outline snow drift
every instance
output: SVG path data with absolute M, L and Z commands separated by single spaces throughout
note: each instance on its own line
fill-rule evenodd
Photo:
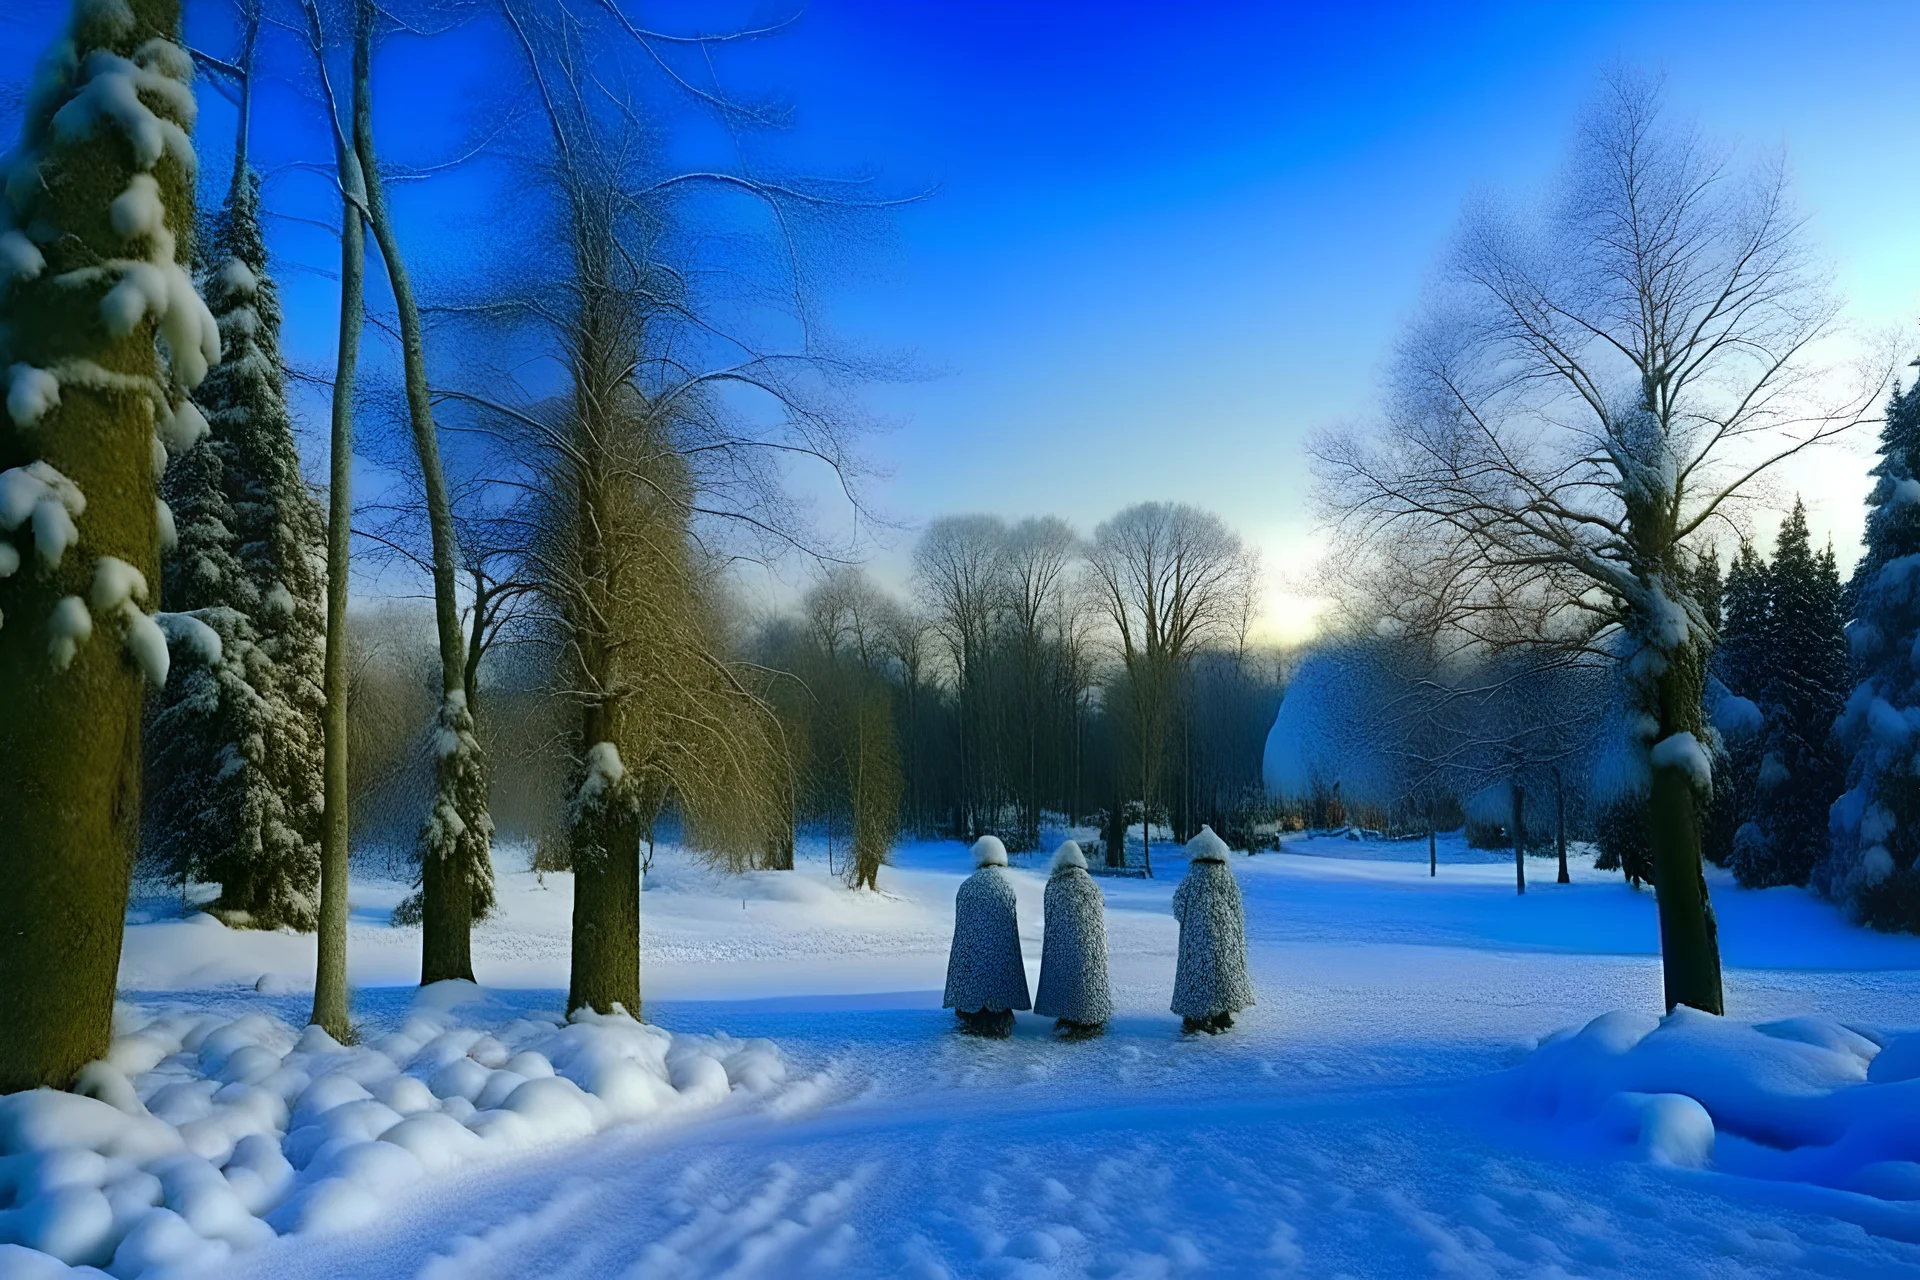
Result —
M 122 1280 L 205 1268 L 283 1233 L 350 1229 L 379 1215 L 383 1198 L 402 1187 L 471 1163 L 583 1136 L 617 1123 L 716 1106 L 734 1093 L 767 1094 L 785 1078 L 784 1060 L 769 1041 L 677 1035 L 616 1013 L 580 1011 L 568 1023 L 503 1013 L 469 983 L 445 982 L 421 990 L 403 1026 L 370 1044 L 345 1047 L 313 1025 L 300 1030 L 258 1013 L 234 1019 L 180 1008 L 117 1011 L 123 1021 L 108 1057 L 85 1068 L 75 1093 L 38 1090 L 0 1097 L 0 1275 L 61 1276 L 73 1265 L 101 1267 Z
M 1663 1019 L 1619 1010 L 1548 1038 L 1522 1065 L 1494 1079 L 1498 1107 L 1511 1119 L 1529 1128 L 1543 1127 L 1577 1149 L 1764 1179 L 1813 1184 L 1887 1200 L 1920 1200 L 1920 1032 L 1889 1037 L 1813 1015 L 1751 1025 L 1681 1007 Z

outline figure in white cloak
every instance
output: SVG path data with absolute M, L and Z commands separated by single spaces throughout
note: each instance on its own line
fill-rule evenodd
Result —
M 1180 926 L 1180 942 L 1172 1011 L 1183 1016 L 1183 1031 L 1217 1034 L 1233 1026 L 1232 1014 L 1256 1002 L 1247 972 L 1244 913 L 1240 890 L 1227 864 L 1228 846 L 1206 825 L 1186 845 L 1190 863 L 1188 872 L 1173 896 L 1172 907 Z
M 1015 892 L 1004 872 L 1008 856 L 1002 841 L 991 835 L 981 837 L 972 848 L 977 870 L 961 885 L 956 898 L 956 915 L 943 1007 L 954 1008 L 966 1032 L 1004 1039 L 1014 1027 L 1013 1011 L 1031 1009 L 1018 932 Z
M 1112 1014 L 1102 893 L 1087 870 L 1087 862 L 1077 843 L 1069 839 L 1056 851 L 1045 893 L 1045 925 L 1042 966 L 1034 1007 L 1035 1013 L 1056 1018 L 1056 1030 L 1073 1039 L 1099 1035 Z

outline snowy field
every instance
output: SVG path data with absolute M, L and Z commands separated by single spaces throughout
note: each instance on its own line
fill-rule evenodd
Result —
M 501 914 L 475 931 L 474 964 L 486 991 L 416 993 L 418 933 L 386 925 L 402 884 L 356 884 L 350 947 L 362 1046 L 349 1052 L 302 1037 L 314 951 L 311 938 L 231 931 L 164 898 L 134 904 L 123 966 L 123 1023 L 150 1029 L 115 1052 L 142 1106 L 175 1122 L 193 1156 L 140 1154 L 131 1138 L 0 1163 L 0 1238 L 25 1238 L 62 1194 L 75 1206 L 103 1184 L 117 1223 L 143 1222 L 109 1265 L 115 1275 L 524 1277 L 528 1276 L 1837 1275 L 1920 1275 L 1920 1036 L 1920 939 L 1865 933 L 1797 889 L 1745 892 L 1715 877 L 1730 1017 L 1655 1020 L 1660 988 L 1653 899 L 1576 858 L 1572 886 L 1554 885 L 1552 862 L 1530 859 L 1528 894 L 1514 895 L 1512 860 L 1442 839 L 1440 877 L 1428 879 L 1424 846 L 1318 837 L 1232 864 L 1245 894 L 1257 1005 L 1224 1037 L 1183 1038 L 1168 1005 L 1177 935 L 1168 902 L 1185 862 L 1157 851 L 1157 880 L 1104 880 L 1117 1017 L 1104 1039 L 1061 1044 L 1030 1014 L 1007 1043 L 961 1038 L 939 1005 L 954 892 L 972 864 L 961 844 L 904 847 L 874 896 L 841 889 L 815 850 L 798 871 L 722 878 L 664 850 L 643 894 L 646 1016 L 658 1029 L 555 1026 L 566 988 L 569 878 L 523 873 L 519 850 L 500 850 Z M 1013 867 L 1030 981 L 1039 973 L 1043 859 Z M 0 1247 L 0 1275 L 70 1275 L 52 1260 Z M 0 1111 L 7 1151 L 34 1148 L 33 1115 Z

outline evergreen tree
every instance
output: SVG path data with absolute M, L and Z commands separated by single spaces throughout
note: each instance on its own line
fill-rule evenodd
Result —
M 162 566 L 167 605 L 206 624 L 222 641 L 217 663 L 177 663 L 150 733 L 149 854 L 183 877 L 193 872 L 221 883 L 215 911 L 230 923 L 311 930 L 316 924 L 320 818 L 324 563 L 321 515 L 301 473 L 288 413 L 278 342 L 281 314 L 260 225 L 257 175 L 244 173 L 210 229 L 201 286 L 221 330 L 224 354 L 197 394 L 211 431 L 208 439 L 169 468 L 162 487 L 178 525 L 178 545 Z
M 187 275 L 194 225 L 191 60 L 179 43 L 179 0 L 82 3 L 42 60 L 23 108 L 20 142 L 0 163 L 0 367 L 7 409 L 0 422 L 0 870 L 0 1091 L 71 1084 L 80 1067 L 107 1052 L 141 791 L 140 726 L 145 687 L 165 682 L 166 642 L 150 613 L 166 517 L 155 486 L 156 460 L 191 445 L 206 426 L 186 396 L 219 357 L 219 334 Z
M 1760 703 L 1764 717 L 1753 821 L 1740 827 L 1730 864 L 1744 886 L 1804 885 L 1827 848 L 1827 810 L 1843 788 L 1844 767 L 1833 739 L 1833 724 L 1846 698 L 1849 666 L 1840 606 L 1841 590 L 1832 552 L 1817 556 L 1810 548 L 1803 504 L 1798 501 L 1782 526 L 1767 577 L 1769 601 L 1762 653 L 1764 685 Z
M 1709 626 L 1718 637 L 1723 625 L 1724 588 L 1717 547 L 1709 547 L 1708 551 L 1696 560 L 1691 581 L 1692 590 Z
M 1712 672 L 1735 694 L 1757 700 L 1763 692 L 1770 593 L 1766 563 L 1752 545 L 1744 540 L 1729 567 L 1722 596 L 1722 618 Z
M 1894 393 L 1885 415 L 1866 531 L 1867 550 L 1847 589 L 1849 636 L 1859 678 L 1835 730 L 1848 752 L 1847 791 L 1831 810 L 1832 845 L 1812 877 L 1815 888 L 1852 907 L 1865 922 L 1883 929 L 1920 930 L 1920 784 L 1913 767 L 1913 726 L 1920 713 L 1920 671 L 1912 658 L 1920 636 L 1920 598 L 1912 590 L 1912 574 L 1920 540 L 1920 387 Z
M 1731 694 L 1759 704 L 1763 699 L 1768 671 L 1767 652 L 1770 598 L 1766 563 L 1745 540 L 1729 566 L 1721 599 L 1721 618 L 1711 672 Z M 1740 828 L 1754 819 L 1756 786 L 1764 735 L 1752 733 L 1722 742 L 1723 759 L 1716 766 L 1714 793 L 1708 816 L 1705 853 L 1716 864 L 1729 865 Z

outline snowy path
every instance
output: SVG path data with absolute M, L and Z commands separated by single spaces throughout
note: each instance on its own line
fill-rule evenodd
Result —
M 893 898 L 853 899 L 804 871 L 787 883 L 713 882 L 691 868 L 667 868 L 647 894 L 649 1017 L 672 1030 L 771 1037 L 789 1058 L 794 1084 L 750 1109 L 665 1129 L 625 1129 L 396 1194 L 381 1221 L 348 1237 L 288 1237 L 222 1270 L 235 1276 L 1004 1275 L 1919 1275 L 1920 1205 L 1553 1152 L 1489 1115 L 1478 1084 L 1549 1032 L 1617 1007 L 1658 1008 L 1651 899 L 1582 867 L 1572 887 L 1541 883 L 1516 898 L 1510 865 L 1447 847 L 1438 883 L 1405 850 L 1316 840 L 1293 854 L 1234 861 L 1247 896 L 1258 1005 L 1228 1037 L 1184 1041 L 1166 1009 L 1175 932 L 1165 904 L 1181 865 L 1169 859 L 1158 882 L 1106 881 L 1118 1017 L 1103 1040 L 1059 1045 L 1029 1016 L 1006 1044 L 960 1038 L 937 1003 L 952 893 L 967 865 L 959 846 L 918 846 L 886 878 Z M 1865 935 L 1795 890 L 1750 894 L 1715 885 L 1730 961 L 1730 1015 L 1752 1019 L 1812 1013 L 1875 1028 L 1920 1027 L 1920 939 Z M 534 1008 L 557 1004 L 566 959 L 544 957 L 567 886 L 506 875 L 508 913 L 476 938 L 476 965 L 511 969 Z M 143 935 L 205 926 L 141 925 L 128 947 L 139 986 L 180 991 L 183 965 L 267 972 L 304 940 L 225 934 L 203 956 Z M 1037 971 L 1040 875 L 1016 871 L 1029 966 Z M 360 1010 L 371 1026 L 396 1015 L 409 991 L 363 990 Z M 388 951 L 366 946 L 360 980 L 382 977 Z M 263 999 L 231 988 L 197 998 L 222 1005 Z M 397 955 L 408 935 L 381 929 Z M 302 996 L 274 1000 L 297 1017 Z
M 710 1127 L 666 1145 L 614 1136 L 534 1166 L 477 1178 L 401 1209 L 384 1230 L 322 1247 L 286 1242 L 256 1257 L 248 1275 L 415 1275 L 447 1277 L 826 1275 L 1160 1276 L 1189 1274 L 1526 1275 L 1778 1274 L 1920 1275 L 1914 1250 L 1872 1238 L 1853 1226 L 1717 1195 L 1708 1176 L 1681 1178 L 1639 1165 L 1568 1165 L 1514 1154 L 1440 1118 L 1436 1097 L 1417 1093 L 1328 1098 L 1251 1090 L 1243 1097 L 1111 1104 L 941 1096 L 913 1104 L 848 1110 L 776 1131 L 748 1121 Z

